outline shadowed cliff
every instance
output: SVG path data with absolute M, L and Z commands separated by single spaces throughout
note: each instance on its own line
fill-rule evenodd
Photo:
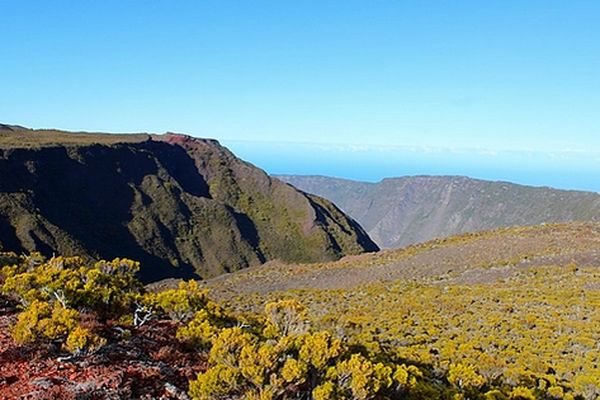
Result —
M 172 277 L 185 278 L 206 278 L 276 259 L 285 261 L 306 262 L 333 260 L 345 255 L 378 249 L 358 224 L 326 200 L 302 192 L 267 175 L 261 170 L 237 158 L 214 140 L 197 139 L 181 135 L 111 135 L 28 130 L 21 127 L 1 125 L 0 130 L 0 243 L 4 249 L 18 252 L 36 250 L 48 255 L 55 252 L 63 255 L 78 254 L 91 258 L 128 257 L 142 262 L 141 279 L 151 281 Z

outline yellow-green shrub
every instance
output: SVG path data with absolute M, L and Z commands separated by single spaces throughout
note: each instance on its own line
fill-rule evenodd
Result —
M 56 341 L 63 342 L 67 337 L 78 325 L 78 312 L 72 309 L 66 308 L 56 302 L 54 305 L 38 300 L 34 300 L 24 311 L 19 314 L 17 321 L 12 328 L 12 335 L 15 341 L 22 343 L 33 343 L 39 341 Z

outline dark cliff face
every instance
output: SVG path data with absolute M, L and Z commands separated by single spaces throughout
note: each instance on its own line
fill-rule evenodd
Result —
M 504 182 L 492 182 L 453 176 L 420 176 L 385 179 L 377 183 L 362 182 L 315 176 L 283 176 L 278 177 L 302 190 L 322 196 L 332 201 L 357 220 L 381 247 L 394 248 L 462 233 L 486 230 L 502 227 L 535 225 L 545 223 L 600 220 L 600 195 L 594 193 L 523 186 Z
M 78 254 L 91 258 L 128 257 L 142 262 L 141 279 L 151 281 L 170 277 L 205 278 L 275 259 L 299 262 L 333 260 L 345 255 L 378 250 L 359 225 L 326 200 L 303 193 L 290 186 L 268 176 L 261 170 L 240 160 L 215 141 L 171 134 L 163 135 L 114 136 L 26 130 L 12 127 L 3 129 L 0 136 L 0 242 L 4 249 L 18 252 L 38 250 L 43 253 Z

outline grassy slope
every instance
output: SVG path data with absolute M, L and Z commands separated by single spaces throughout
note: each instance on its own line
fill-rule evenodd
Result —
M 443 372 L 451 362 L 461 361 L 475 366 L 488 379 L 498 379 L 514 386 L 529 372 L 552 375 L 556 379 L 576 385 L 600 373 L 600 358 L 597 347 L 600 342 L 600 268 L 600 223 L 575 223 L 504 229 L 434 241 L 404 249 L 346 258 L 336 262 L 310 265 L 285 265 L 273 264 L 261 269 L 251 269 L 207 282 L 214 295 L 239 312 L 258 312 L 268 300 L 297 298 L 309 307 L 313 323 L 375 350 L 383 347 L 403 358 L 429 365 Z
M 148 140 L 149 135 L 141 133 L 137 134 L 108 134 L 84 132 L 67 132 L 49 129 L 31 130 L 23 127 L 0 124 L 0 148 L 22 148 L 27 147 L 32 148 L 50 146 L 77 145 L 83 145 L 102 144 L 107 145 L 119 143 L 136 143 Z

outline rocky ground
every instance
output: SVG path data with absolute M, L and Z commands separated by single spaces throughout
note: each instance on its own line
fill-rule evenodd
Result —
M 71 358 L 49 345 L 44 347 L 23 346 L 16 343 L 10 338 L 10 326 L 16 319 L 14 306 L 0 299 L 0 399 L 8 399 L 52 400 L 59 399 L 188 399 L 186 392 L 189 380 L 195 378 L 197 372 L 206 367 L 205 362 L 199 355 L 188 350 L 175 339 L 175 325 L 166 321 L 153 321 L 134 332 L 113 327 L 105 328 L 113 332 L 108 344 L 95 353 L 87 356 Z

